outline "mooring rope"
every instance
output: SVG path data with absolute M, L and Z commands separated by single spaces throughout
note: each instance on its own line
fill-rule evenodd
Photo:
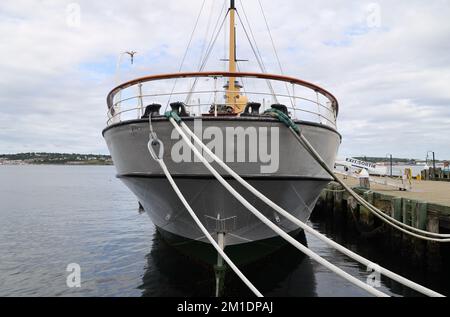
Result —
M 256 189 L 235 172 L 225 163 L 212 152 L 189 128 L 185 123 L 180 121 L 180 125 L 184 130 L 202 149 L 205 153 L 215 161 L 232 177 L 253 194 L 284 217 L 286 218 L 307 232 L 318 238 L 340 252 L 348 256 L 354 260 L 368 267 L 378 267 L 381 274 L 410 288 L 425 295 L 433 297 L 442 297 L 443 295 L 407 279 L 387 269 L 380 266 L 344 247 L 312 228 L 276 204 Z
M 290 243 L 315 260 L 327 267 L 335 273 L 372 294 L 378 296 L 387 296 L 387 295 L 362 282 L 336 267 L 313 252 L 299 243 L 283 231 L 277 227 L 268 219 L 261 214 L 229 185 L 217 172 L 197 149 L 190 139 L 186 135 L 184 131 L 212 158 L 234 178 L 256 196 L 283 216 L 303 229 L 349 257 L 368 267 L 376 268 L 378 272 L 404 285 L 425 295 L 435 297 L 444 297 L 442 295 L 375 264 L 367 259 L 351 251 L 335 242 L 307 225 L 280 207 L 249 184 L 230 168 L 211 151 L 189 128 L 175 113 L 165 114 L 175 128 L 194 153 L 211 172 L 227 189 L 231 193 L 246 207 L 256 216 L 267 225 Z M 218 245 L 215 241 L 209 234 L 193 211 L 184 198 L 185 206 L 193 217 L 198 220 L 198 225 L 206 231 L 208 239 L 217 250 Z M 163 163 L 162 167 L 169 179 L 171 176 L 162 159 L 162 153 L 158 158 L 155 154 L 149 142 L 149 150 L 152 155 L 160 164 Z M 244 282 L 246 278 L 237 273 L 237 267 L 228 263 L 227 258 L 221 253 L 225 253 L 219 248 L 218 252 Z M 150 118 L 150 139 L 155 138 L 156 135 L 153 130 Z M 184 197 L 178 188 L 177 196 L 179 194 L 180 199 Z M 171 186 L 176 185 L 172 178 Z M 247 287 L 251 284 L 248 280 Z M 162 141 L 160 147 L 163 149 Z
M 174 191 L 189 213 L 202 232 L 220 255 L 237 275 L 249 288 L 257 297 L 264 297 L 253 284 L 246 277 L 226 254 L 214 239 L 199 219 L 185 198 L 169 171 L 163 159 L 164 153 L 164 145 L 162 141 L 158 139 L 151 123 L 151 115 L 149 116 L 150 126 L 150 133 L 148 147 L 151 156 L 160 166 Z M 154 146 L 159 146 L 159 154 L 155 152 Z
M 346 280 L 373 295 L 379 297 L 389 297 L 388 295 L 361 281 L 336 266 L 320 256 L 300 243 L 276 225 L 261 213 L 229 184 L 212 166 L 205 157 L 201 154 L 178 124 L 183 124 L 182 120 L 174 112 L 169 112 L 166 115 L 174 127 L 195 155 L 212 174 L 236 199 L 265 224 L 285 240 L 302 252 L 311 258 Z
M 419 239 L 435 242 L 445 243 L 449 243 L 450 241 L 449 237 L 450 235 L 444 234 L 435 233 L 418 229 L 403 223 L 387 215 L 377 208 L 362 198 L 347 185 L 336 176 L 326 164 L 320 156 L 311 145 L 307 139 L 301 134 L 299 134 L 290 127 L 291 132 L 295 135 L 297 139 L 307 150 L 316 160 L 331 175 L 333 175 L 334 180 L 340 184 L 347 191 L 364 207 L 370 211 L 377 217 L 403 233 L 410 235 Z M 438 237 L 436 238 L 432 238 L 427 236 Z M 403 229 L 405 228 L 409 230 Z
M 422 230 L 403 223 L 389 216 L 362 198 L 347 185 L 335 175 L 333 171 L 328 167 L 326 163 L 303 135 L 300 129 L 287 115 L 276 109 L 269 109 L 266 113 L 276 118 L 285 124 L 290 130 L 297 140 L 305 149 L 333 179 L 337 182 L 359 202 L 362 206 L 366 208 L 383 221 L 386 222 L 395 228 L 407 234 L 423 240 L 445 243 L 450 242 L 450 234 L 440 234 Z M 437 238 L 426 237 L 428 236 L 437 237 Z M 407 230 L 415 231 L 411 232 Z M 415 232 L 420 234 L 413 233 Z

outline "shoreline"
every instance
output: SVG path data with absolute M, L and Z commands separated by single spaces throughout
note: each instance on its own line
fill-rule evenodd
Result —
M 88 164 L 90 163 L 82 164 L 65 164 L 67 163 L 62 164 L 48 163 L 42 164 L 34 163 L 36 164 L 31 163 L 17 164 L 5 164 L 0 163 L 0 167 L 3 166 L 114 166 L 114 164 Z

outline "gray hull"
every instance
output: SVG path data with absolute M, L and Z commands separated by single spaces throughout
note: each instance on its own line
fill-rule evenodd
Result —
M 158 165 L 150 156 L 147 147 L 149 139 L 149 123 L 142 119 L 111 126 L 103 132 L 117 170 L 118 176 L 136 196 L 156 226 L 164 231 L 183 238 L 205 242 L 207 241 L 179 200 Z M 262 162 L 227 162 L 230 167 L 248 181 L 257 189 L 293 215 L 303 221 L 308 220 L 321 191 L 331 179 L 323 170 L 297 142 L 286 127 L 279 122 L 269 119 L 260 120 L 235 118 L 222 120 L 215 118 L 202 120 L 202 131 L 211 126 L 225 131 L 227 127 L 238 127 L 275 128 L 279 129 L 279 163 L 276 172 L 264 174 L 261 168 Z M 165 147 L 164 159 L 177 184 L 194 210 L 213 236 L 220 232 L 226 232 L 226 246 L 240 245 L 276 237 L 276 233 L 263 224 L 222 187 L 199 162 L 177 162 L 172 159 L 171 150 L 178 142 L 174 137 L 173 128 L 167 120 L 161 118 L 152 123 L 154 128 Z M 340 135 L 332 129 L 318 125 L 298 122 L 304 134 L 329 165 L 333 168 L 340 141 Z M 261 212 L 286 232 L 296 232 L 299 228 L 284 219 L 241 187 L 236 181 L 229 179 L 231 185 Z M 224 145 L 224 152 L 239 147 L 227 140 Z M 194 120 L 185 120 L 186 124 L 194 130 Z M 226 173 L 219 169 L 226 178 Z
M 219 231 L 227 232 L 226 245 L 241 244 L 271 238 L 277 235 L 246 209 L 220 184 L 214 179 L 176 179 L 177 184 L 189 202 L 191 206 L 213 236 Z M 189 239 L 205 242 L 208 242 L 176 196 L 167 180 L 142 178 L 124 177 L 123 181 L 135 194 L 141 202 L 154 223 L 158 228 Z M 296 217 L 304 221 L 308 219 L 322 189 L 328 182 L 321 181 L 250 180 L 249 182 L 256 188 Z M 273 210 L 250 194 L 245 191 L 234 181 L 230 181 L 233 187 L 239 190 L 248 201 L 267 217 L 287 232 L 293 232 L 299 228 L 285 219 L 277 216 Z

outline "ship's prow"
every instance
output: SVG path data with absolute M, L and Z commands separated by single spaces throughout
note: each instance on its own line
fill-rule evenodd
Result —
M 116 167 L 118 176 L 135 195 L 162 235 L 179 247 L 198 244 L 208 246 L 210 242 L 194 220 L 167 178 L 167 174 L 149 152 L 149 140 L 157 134 L 161 154 L 169 172 L 187 202 L 210 234 L 226 248 L 242 248 L 246 250 L 253 244 L 255 253 L 247 259 L 255 259 L 268 253 L 278 243 L 272 243 L 279 235 L 254 215 L 219 182 L 193 153 L 188 143 L 172 125 L 167 110 L 186 125 L 216 156 L 259 192 L 303 222 L 308 220 L 322 190 L 332 179 L 305 149 L 301 147 L 286 125 L 287 121 L 308 139 L 329 167 L 333 169 L 341 138 L 336 125 L 339 106 L 337 100 L 330 92 L 310 82 L 282 75 L 238 71 L 236 53 L 236 8 L 233 0 L 227 13 L 230 18 L 228 71 L 203 71 L 146 76 L 125 83 L 115 88 L 108 96 L 108 124 L 103 133 Z M 286 232 L 294 234 L 299 232 L 299 227 L 281 216 L 247 190 L 220 167 L 214 164 L 218 171 L 239 194 L 274 224 Z M 285 119 L 280 121 L 273 116 L 277 112 Z M 200 149 L 201 154 L 209 161 L 214 161 Z M 187 91 L 178 87 L 190 87 Z

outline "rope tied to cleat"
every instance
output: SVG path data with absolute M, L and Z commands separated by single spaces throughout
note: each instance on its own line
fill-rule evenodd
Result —
M 281 111 L 277 109 L 271 109 L 264 111 L 264 115 L 270 116 L 277 119 L 281 122 L 285 124 L 288 128 L 292 128 L 295 132 L 300 133 L 301 133 L 301 131 L 297 124 L 287 115 Z
M 171 118 L 175 120 L 178 124 L 182 121 L 180 116 L 179 116 L 177 112 L 173 111 L 169 111 L 167 112 L 166 112 L 164 116 L 168 119 L 172 119 Z

